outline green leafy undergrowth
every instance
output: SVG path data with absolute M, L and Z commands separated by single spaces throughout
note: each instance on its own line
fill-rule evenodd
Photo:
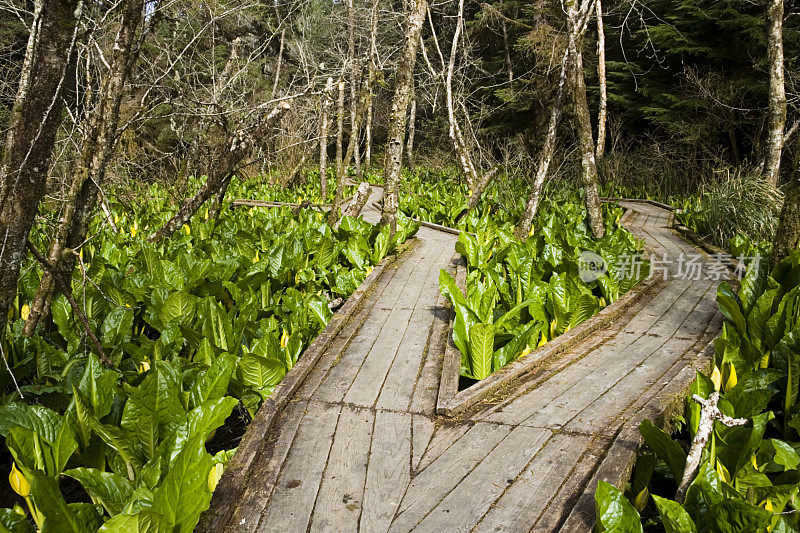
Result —
M 585 210 L 577 198 L 560 202 L 548 202 L 540 212 L 531 236 L 522 243 L 513 237 L 513 226 L 508 223 L 499 225 L 488 215 L 472 226 L 476 233 L 461 232 L 456 247 L 467 267 L 465 290 L 460 289 L 448 271 L 440 271 L 440 290 L 453 303 L 455 310 L 453 339 L 462 356 L 461 376 L 480 381 L 518 357 L 545 343 L 584 321 L 615 301 L 640 279 L 617 275 L 622 256 L 635 254 L 641 250 L 641 243 L 630 233 L 616 224 L 623 213 L 619 207 L 603 206 L 607 233 L 601 240 L 593 239 L 585 222 Z M 580 255 L 587 250 L 598 254 L 608 267 L 596 280 L 582 281 L 579 270 Z
M 6 372 L 0 377 L 5 394 L 0 407 L 0 431 L 16 465 L 11 477 L 19 494 L 27 497 L 28 511 L 38 529 L 64 531 L 191 531 L 208 502 L 232 449 L 223 449 L 211 456 L 205 445 L 236 408 L 252 415 L 331 318 L 330 300 L 349 297 L 377 262 L 419 227 L 402 216 L 395 237 L 389 241 L 389 229 L 371 225 L 360 218 L 344 218 L 337 229 L 326 224 L 323 214 L 307 210 L 296 215 L 286 208 L 224 210 L 219 222 L 207 219 L 205 210 L 171 238 L 153 245 L 145 237 L 169 216 L 166 196 L 155 190 L 148 204 L 115 211 L 119 234 L 98 222 L 93 229 L 94 237 L 82 247 L 72 283 L 74 295 L 114 367 L 102 366 L 66 298 L 58 295 L 51 305 L 52 321 L 43 322 L 32 338 L 22 335 L 23 319 L 42 272 L 31 263 L 27 268 L 1 345 L 25 398 L 20 397 Z M 91 501 L 68 503 L 59 491 L 62 475 L 78 481 Z M 16 532 L 34 527 L 15 510 L 2 510 L 0 523 Z
M 710 377 L 699 372 L 687 396 L 681 430 L 671 436 L 646 420 L 639 429 L 650 451 L 639 456 L 625 494 L 633 506 L 621 504 L 619 489 L 606 487 L 596 493 L 598 530 L 633 531 L 643 525 L 647 531 L 687 532 L 800 531 L 798 492 L 800 488 L 800 329 L 800 251 L 796 251 L 769 272 L 765 265 L 751 264 L 737 294 L 725 282 L 718 288 L 717 299 L 720 310 L 726 318 L 721 336 L 715 341 L 714 367 Z M 703 451 L 699 470 L 681 503 L 673 500 L 686 463 L 686 451 L 698 428 L 701 407 L 691 399 L 691 394 L 706 398 L 714 391 L 720 391 L 719 409 L 726 415 L 749 420 L 744 427 L 728 427 L 717 421 Z M 615 529 L 622 506 L 629 529 Z

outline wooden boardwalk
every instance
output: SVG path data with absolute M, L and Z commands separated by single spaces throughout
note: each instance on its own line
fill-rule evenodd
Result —
M 244 441 L 259 442 L 258 450 L 224 476 L 234 476 L 237 482 L 220 485 L 198 529 L 210 531 L 300 532 L 305 531 L 589 531 L 593 523 L 593 493 L 598 478 L 618 483 L 626 477 L 639 442 L 635 427 L 644 417 L 664 422 L 668 410 L 675 407 L 697 369 L 708 364 L 702 352 L 722 327 L 715 303 L 715 280 L 670 279 L 653 283 L 608 325 L 554 357 L 538 362 L 533 351 L 525 378 L 512 380 L 453 419 L 435 414 L 449 325 L 449 309 L 438 291 L 439 268 L 453 268 L 455 236 L 422 227 L 414 245 L 382 272 L 281 408 L 276 407 L 268 435 L 251 435 L 259 426 L 254 423 Z M 670 229 L 672 212 L 646 203 L 628 203 L 623 223 L 645 240 L 648 251 L 678 260 L 679 255 L 700 253 Z

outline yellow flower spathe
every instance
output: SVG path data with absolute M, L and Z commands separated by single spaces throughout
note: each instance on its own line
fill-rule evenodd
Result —
M 30 314 L 30 308 L 28 304 L 24 304 L 21 309 L 20 316 L 22 319 L 27 321 Z
M 288 332 L 284 329 L 280 340 L 280 346 L 282 349 L 286 348 L 288 342 L 289 336 Z
M 721 374 L 718 367 L 715 365 L 710 378 L 713 384 L 716 391 L 720 391 L 722 380 Z
M 12 488 L 17 494 L 26 499 L 30 494 L 30 482 L 25 477 L 17 468 L 15 463 L 12 463 L 12 468 L 9 477 L 9 481 Z
M 223 473 L 224 469 L 224 465 L 221 463 L 215 463 L 212 467 L 209 473 L 207 482 L 209 490 L 212 492 L 214 491 Z

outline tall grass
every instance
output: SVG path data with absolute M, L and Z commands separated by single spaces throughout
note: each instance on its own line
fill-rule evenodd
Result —
M 783 201 L 783 195 L 779 189 L 762 179 L 760 174 L 751 168 L 741 167 L 734 169 L 726 169 L 716 172 L 714 180 L 704 186 L 698 212 L 693 213 L 698 233 L 720 246 L 725 247 L 735 235 L 740 234 L 754 241 L 771 241 L 775 234 L 779 212 Z

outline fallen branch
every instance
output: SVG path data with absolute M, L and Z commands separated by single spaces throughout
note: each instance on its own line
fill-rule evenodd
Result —
M 700 419 L 697 432 L 688 455 L 682 479 L 675 496 L 675 501 L 679 503 L 683 502 L 688 488 L 692 481 L 700 463 L 702 452 L 710 437 L 714 421 L 718 420 L 728 427 L 735 426 L 742 426 L 747 423 L 747 419 L 737 419 L 726 416 L 718 409 L 719 391 L 714 391 L 707 400 L 697 395 L 692 396 L 693 400 L 702 406 Z
M 31 241 L 28 239 L 26 243 L 29 250 L 34 257 L 51 275 L 62 294 L 64 295 L 74 312 L 81 322 L 87 334 L 92 341 L 96 349 L 101 362 L 107 366 L 112 367 L 116 366 L 106 355 L 98 339 L 92 330 L 88 320 L 73 297 L 71 287 L 68 283 L 65 282 L 54 266 L 49 263 L 35 247 Z

